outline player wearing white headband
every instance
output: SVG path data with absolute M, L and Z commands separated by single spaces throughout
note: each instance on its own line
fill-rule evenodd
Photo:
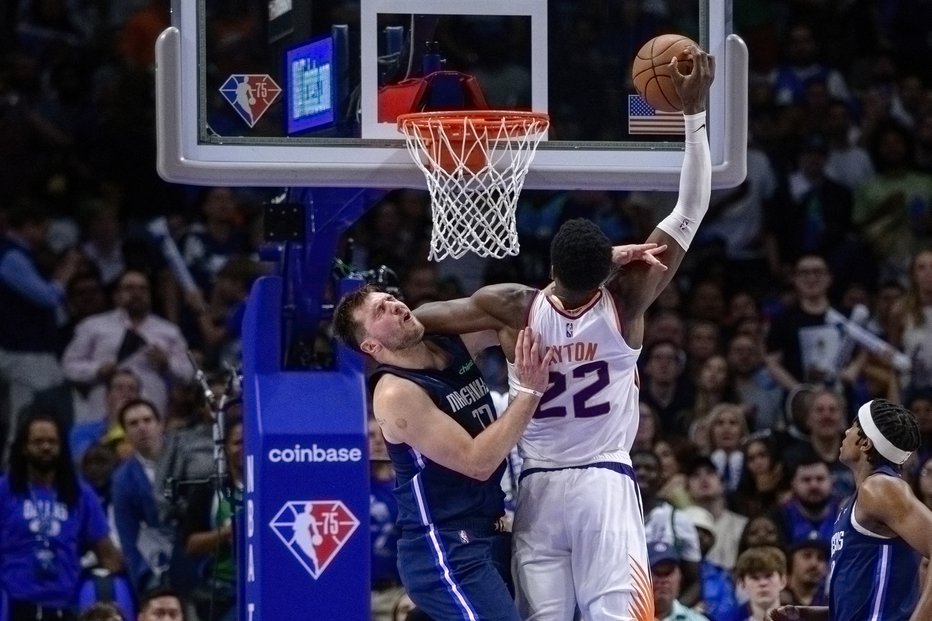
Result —
M 830 590 L 828 607 L 783 606 L 770 614 L 774 621 L 826 620 L 831 621 L 922 621 L 932 619 L 932 572 L 927 572 L 924 582 L 920 584 L 919 555 L 929 558 L 932 552 L 932 512 L 916 498 L 908 483 L 901 478 L 900 467 L 920 445 L 919 429 L 914 415 L 903 406 L 878 398 L 861 406 L 856 419 L 846 432 L 840 451 L 840 460 L 854 472 L 856 490 L 836 521 L 831 542 Z

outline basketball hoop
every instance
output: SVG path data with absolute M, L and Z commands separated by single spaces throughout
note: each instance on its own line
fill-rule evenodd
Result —
M 544 112 L 482 111 L 419 112 L 400 115 L 397 120 L 398 129 L 405 135 L 409 153 L 425 175 L 431 197 L 433 227 L 429 259 L 459 258 L 471 250 L 480 256 L 500 258 L 519 253 L 515 214 L 517 201 L 527 172 L 538 145 L 548 131 L 549 117 Z

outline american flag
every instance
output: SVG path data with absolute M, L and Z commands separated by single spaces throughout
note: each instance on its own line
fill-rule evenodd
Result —
M 644 99 L 637 95 L 629 95 L 628 102 L 628 134 L 685 134 L 683 112 L 667 112 L 654 110 Z

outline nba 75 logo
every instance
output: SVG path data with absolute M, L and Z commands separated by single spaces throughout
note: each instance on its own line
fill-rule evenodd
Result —
M 280 95 L 281 89 L 273 79 L 267 74 L 232 74 L 219 89 L 223 96 L 245 122 L 252 128 Z
M 294 556 L 314 579 L 318 578 L 336 556 L 359 525 L 359 521 L 340 500 L 328 500 L 326 501 L 288 501 L 271 521 L 270 525 L 273 530 Z

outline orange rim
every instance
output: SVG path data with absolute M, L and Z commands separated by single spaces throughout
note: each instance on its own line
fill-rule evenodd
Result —
M 511 111 L 477 110 L 475 111 L 439 111 L 408 113 L 397 116 L 397 126 L 399 131 L 408 134 L 408 127 L 426 128 L 439 126 L 446 127 L 453 127 L 467 119 L 477 128 L 487 126 L 499 126 L 503 124 L 508 128 L 531 127 L 538 123 L 549 123 L 549 115 L 545 113 L 526 111 Z

